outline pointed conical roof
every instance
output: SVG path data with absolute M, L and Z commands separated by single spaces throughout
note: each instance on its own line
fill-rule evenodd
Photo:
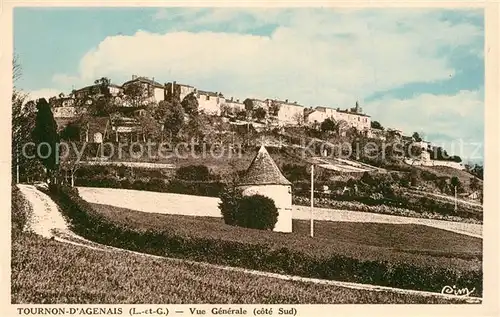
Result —
M 291 185 L 291 182 L 284 177 L 272 158 L 270 156 L 264 146 L 261 147 L 257 154 L 253 160 L 250 165 L 240 182 L 240 185 Z

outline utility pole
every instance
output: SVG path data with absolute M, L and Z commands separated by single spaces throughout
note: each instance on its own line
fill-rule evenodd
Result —
M 457 211 L 457 186 L 454 186 L 455 201 L 454 210 L 456 214 Z
M 314 164 L 312 164 L 311 167 L 311 198 L 310 196 L 311 204 L 310 225 L 310 236 L 313 237 L 314 235 L 314 220 L 313 216 L 314 204 Z
M 16 144 L 16 183 L 19 184 L 19 155 L 18 144 Z

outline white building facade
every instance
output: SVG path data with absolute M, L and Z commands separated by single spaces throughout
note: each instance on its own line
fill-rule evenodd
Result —
M 197 90 L 196 92 L 196 96 L 198 100 L 199 110 L 203 111 L 208 114 L 215 115 L 221 115 L 221 106 L 225 103 L 225 99 L 221 93 Z

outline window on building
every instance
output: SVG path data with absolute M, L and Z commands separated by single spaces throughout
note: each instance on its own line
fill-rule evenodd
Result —
M 210 100 L 210 96 L 207 95 L 206 98 L 206 100 Z

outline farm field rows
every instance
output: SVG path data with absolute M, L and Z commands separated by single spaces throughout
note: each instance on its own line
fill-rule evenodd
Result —
M 17 304 L 51 303 L 64 304 L 205 304 L 211 303 L 230 304 L 270 304 L 381 303 L 418 303 L 425 304 L 462 303 L 460 299 L 447 299 L 435 297 L 398 294 L 390 292 L 358 290 L 333 286 L 282 280 L 214 269 L 190 263 L 178 263 L 166 260 L 154 259 L 132 254 L 116 254 L 69 245 L 37 236 L 27 234 L 12 243 L 12 303 Z
M 254 303 L 291 304 L 354 303 L 462 303 L 464 299 L 443 298 L 436 296 L 394 293 L 396 292 L 353 289 L 334 285 L 324 285 L 299 281 L 291 281 L 219 269 L 199 263 L 157 258 L 145 255 L 132 254 L 117 250 L 102 251 L 51 240 L 36 234 L 25 232 L 13 236 L 12 247 L 11 301 L 15 304 L 53 303 L 62 304 L 132 304 L 156 304 L 215 303 L 228 304 L 235 303 L 250 304 Z M 38 232 L 37 228 L 44 227 L 39 233 L 52 232 L 51 226 L 56 226 L 58 231 L 65 232 L 66 226 L 61 223 L 48 222 L 44 220 L 48 215 L 56 216 L 59 212 L 48 196 L 30 187 L 22 187 L 22 192 L 29 195 L 31 210 L 28 215 L 17 210 L 24 210 L 23 199 L 17 199 L 13 205 L 14 223 L 22 223 L 27 215 L 29 227 Z M 88 246 L 97 246 L 91 242 Z
M 218 207 L 219 198 L 154 192 L 122 189 L 78 187 L 81 197 L 91 203 L 110 205 L 117 207 L 126 208 L 149 213 L 176 214 L 195 216 L 221 217 Z M 314 218 L 317 220 L 340 221 L 345 222 L 373 222 L 377 223 L 416 224 L 424 225 L 470 235 L 481 238 L 483 225 L 439 220 L 405 217 L 371 213 L 321 208 L 314 208 Z M 294 219 L 310 219 L 310 208 L 303 206 L 297 206 L 293 205 L 292 215 Z
M 177 236 L 195 238 L 207 238 L 241 243 L 270 245 L 275 248 L 286 247 L 322 258 L 327 256 L 331 253 L 339 253 L 343 255 L 362 259 L 391 261 L 402 261 L 407 260 L 411 263 L 418 263 L 424 266 L 437 265 L 444 267 L 452 267 L 456 264 L 462 267 L 480 268 L 482 260 L 482 243 L 481 239 L 426 226 L 410 224 L 388 224 L 374 223 L 317 221 L 315 228 L 315 238 L 309 237 L 309 222 L 302 220 L 293 220 L 293 233 L 285 234 L 252 229 L 242 228 L 226 225 L 221 218 L 207 217 L 198 217 L 149 213 L 145 214 L 137 211 L 105 205 L 92 204 L 93 209 L 115 224 L 143 232 L 150 230 L 168 232 Z M 391 256 L 398 257 L 392 260 Z M 439 259 L 433 257 L 435 254 Z

